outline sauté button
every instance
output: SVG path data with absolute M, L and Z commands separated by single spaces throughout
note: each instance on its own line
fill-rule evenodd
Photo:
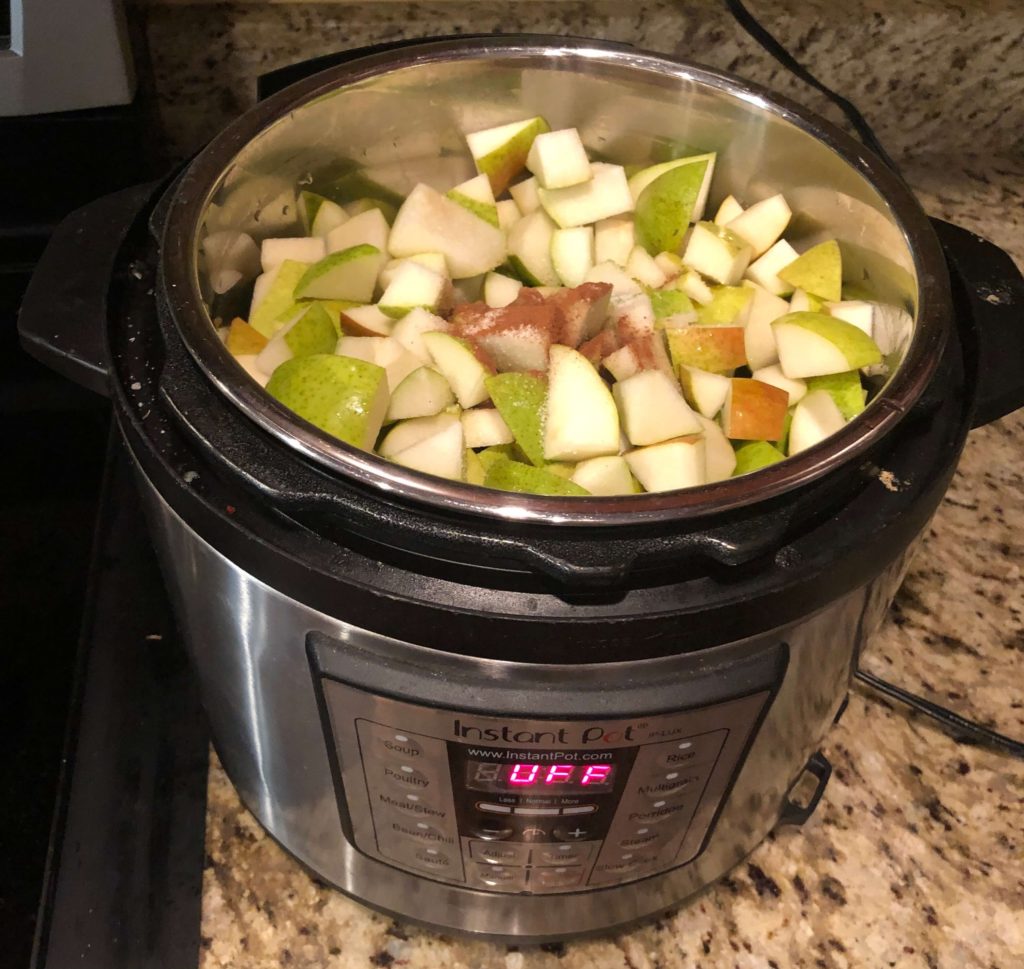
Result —
M 452 867 L 452 861 L 450 855 L 440 849 L 434 848 L 421 848 L 415 852 L 415 858 L 418 864 L 430 870 L 443 871 Z

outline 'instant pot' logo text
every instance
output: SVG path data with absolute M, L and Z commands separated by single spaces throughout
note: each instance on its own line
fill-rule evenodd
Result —
M 498 741 L 523 745 L 611 745 L 633 742 L 635 725 L 609 727 L 598 724 L 582 724 L 577 728 L 560 727 L 552 730 L 538 730 L 524 729 L 506 724 L 498 726 L 482 726 L 464 722 L 456 718 L 453 725 L 453 734 L 460 739 L 479 742 Z

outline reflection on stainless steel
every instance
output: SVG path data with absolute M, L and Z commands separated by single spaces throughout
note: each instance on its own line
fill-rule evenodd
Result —
M 566 910 L 543 896 L 503 895 L 442 883 L 400 870 L 357 851 L 343 834 L 307 652 L 307 632 L 316 631 L 398 661 L 428 657 L 442 683 L 458 671 L 468 671 L 481 682 L 516 682 L 518 665 L 438 653 L 376 635 L 293 601 L 244 572 L 210 546 L 174 513 L 140 472 L 139 481 L 174 605 L 199 681 L 219 755 L 247 807 L 291 853 L 345 891 L 372 906 L 439 926 L 526 942 L 566 936 Z M 691 864 L 635 882 L 572 895 L 572 925 L 579 931 L 599 931 L 650 915 L 676 904 L 729 870 L 774 828 L 784 796 L 833 721 L 866 628 L 877 621 L 880 604 L 889 600 L 908 559 L 901 555 L 873 581 L 799 623 L 721 649 L 755 652 L 783 640 L 789 644 L 790 658 L 785 677 L 730 792 L 707 847 Z M 685 655 L 630 664 L 631 676 L 641 667 L 661 682 L 680 681 L 693 666 L 716 655 L 713 649 L 694 657 Z M 616 665 L 572 666 L 574 683 L 605 685 L 618 676 Z M 459 697 L 451 696 L 452 710 L 459 710 Z
M 303 455 L 370 486 L 392 488 L 409 500 L 480 515 L 586 526 L 678 518 L 743 506 L 815 479 L 878 442 L 909 410 L 932 374 L 949 324 L 950 308 L 944 261 L 928 221 L 899 179 L 845 134 L 769 93 L 715 72 L 600 42 L 527 43 L 521 38 L 438 42 L 362 58 L 299 83 L 262 103 L 216 138 L 187 171 L 170 206 L 164 241 L 166 293 L 187 345 L 221 391 L 263 427 Z M 539 112 L 559 125 L 577 125 L 590 150 L 624 163 L 676 156 L 691 149 L 720 151 L 711 202 L 731 193 L 750 201 L 781 190 L 805 212 L 795 228 L 807 241 L 824 226 L 840 239 L 848 271 L 883 297 L 916 311 L 916 331 L 902 365 L 865 414 L 823 444 L 753 476 L 668 494 L 606 499 L 557 499 L 489 491 L 412 472 L 332 439 L 292 415 L 246 378 L 215 335 L 203 295 L 212 288 L 200 278 L 197 253 L 205 233 L 226 228 L 243 229 L 257 238 L 297 230 L 296 188 L 316 188 L 358 170 L 400 193 L 416 179 L 433 180 L 444 188 L 471 171 L 463 133 Z

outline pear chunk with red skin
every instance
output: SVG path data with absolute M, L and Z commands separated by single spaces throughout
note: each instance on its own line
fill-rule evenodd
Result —
M 597 456 L 617 454 L 619 450 L 619 419 L 615 402 L 607 386 L 591 363 L 576 350 L 556 344 L 550 347 L 547 413 L 544 431 L 544 456 L 547 461 L 578 461 Z
M 615 383 L 612 390 L 620 415 L 621 425 L 630 443 L 635 446 L 644 446 L 687 435 L 701 432 L 702 428 L 697 418 L 684 399 L 676 382 L 660 370 L 646 370 Z
M 674 440 L 634 449 L 623 456 L 633 473 L 647 492 L 662 492 L 703 485 L 707 481 L 705 443 L 703 437 L 693 437 L 682 440 Z
M 388 336 L 392 333 L 395 323 L 394 319 L 383 313 L 375 304 L 366 304 L 348 307 L 340 311 L 339 324 L 343 332 L 355 336 Z
M 728 374 L 747 363 L 743 327 L 717 326 L 691 326 L 665 331 L 672 361 L 675 367 L 688 366 L 713 373 Z
M 785 376 L 777 364 L 752 371 L 752 375 L 754 379 L 770 384 L 787 392 L 789 405 L 792 406 L 798 403 L 808 392 L 808 385 L 805 381 L 798 379 L 791 379 Z
M 727 437 L 733 440 L 758 440 L 779 441 L 783 436 L 789 398 L 787 391 L 751 378 L 732 378 L 722 413 L 723 430 Z

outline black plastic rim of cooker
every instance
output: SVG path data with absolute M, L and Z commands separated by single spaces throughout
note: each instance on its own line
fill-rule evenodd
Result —
M 298 602 L 384 636 L 463 655 L 538 663 L 613 662 L 695 651 L 758 634 L 805 617 L 873 579 L 908 549 L 930 520 L 952 477 L 970 422 L 975 382 L 964 377 L 976 356 L 970 313 L 957 313 L 961 339 L 949 339 L 936 375 L 915 409 L 866 461 L 746 512 L 678 525 L 588 531 L 586 541 L 569 528 L 438 515 L 355 485 L 302 458 L 258 427 L 221 397 L 184 347 L 156 284 L 160 252 L 145 218 L 139 217 L 120 252 L 108 297 L 107 336 L 115 414 L 132 455 L 166 502 L 203 539 L 246 572 Z

